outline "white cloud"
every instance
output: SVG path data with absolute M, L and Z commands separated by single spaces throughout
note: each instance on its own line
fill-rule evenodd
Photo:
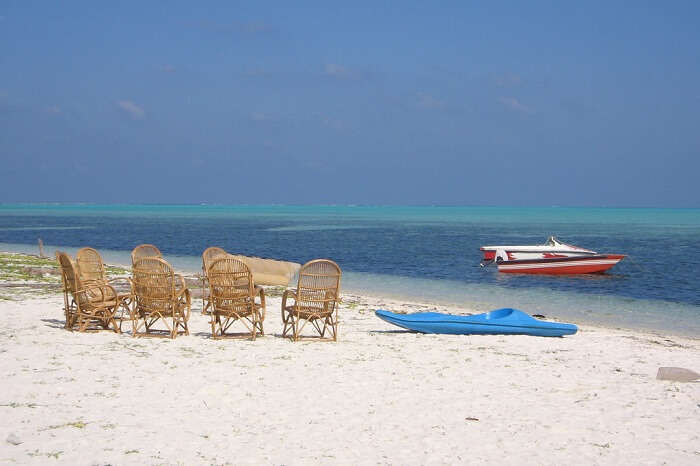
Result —
M 131 101 L 125 100 L 117 101 L 116 104 L 120 110 L 121 110 L 131 117 L 132 119 L 139 120 L 145 118 L 145 112 L 143 108 L 137 105 Z
M 499 100 L 500 103 L 511 110 L 526 113 L 533 113 L 533 110 L 529 107 L 521 103 L 518 99 L 511 97 L 500 97 Z

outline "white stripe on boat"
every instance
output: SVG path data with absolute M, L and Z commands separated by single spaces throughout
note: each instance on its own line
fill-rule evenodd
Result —
M 520 264 L 515 264 L 499 263 L 497 267 L 501 268 L 517 269 L 532 268 L 541 268 L 562 267 L 566 267 L 586 265 L 601 265 L 616 264 L 620 259 L 607 259 L 605 260 L 591 260 L 573 261 L 551 262 L 540 263 Z

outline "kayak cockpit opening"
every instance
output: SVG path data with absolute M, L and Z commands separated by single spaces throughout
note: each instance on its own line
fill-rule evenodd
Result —
M 484 315 L 486 320 L 499 319 L 506 317 L 512 314 L 514 309 L 510 308 L 503 308 L 501 309 L 493 310 L 485 313 Z

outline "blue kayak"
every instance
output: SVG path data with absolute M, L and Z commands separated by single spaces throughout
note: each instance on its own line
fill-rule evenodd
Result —
M 384 310 L 375 310 L 376 315 L 387 322 L 406 329 L 424 333 L 439 334 L 520 334 L 538 336 L 558 336 L 571 335 L 577 332 L 577 326 L 573 324 L 552 322 L 538 320 L 523 312 L 516 309 L 504 308 L 481 314 L 466 316 L 431 312 L 407 314 L 399 314 Z

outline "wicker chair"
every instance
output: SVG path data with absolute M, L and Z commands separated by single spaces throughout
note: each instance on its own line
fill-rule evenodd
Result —
M 63 327 L 69 330 L 72 326 L 74 316 L 77 314 L 75 301 L 70 291 L 70 284 L 66 279 L 66 274 L 63 273 L 63 267 L 61 264 L 61 256 L 66 253 L 60 251 L 56 251 L 56 262 L 58 265 L 58 270 L 61 275 L 61 282 L 63 294 L 63 312 L 66 317 L 66 321 Z M 69 255 L 68 259 L 70 259 Z
M 76 263 L 78 267 L 78 272 L 82 283 L 106 283 L 108 282 L 104 267 L 104 264 L 100 255 L 95 249 L 86 247 L 79 250 L 76 254 Z
M 174 273 L 172 268 L 163 258 L 153 257 L 140 259 L 133 265 L 131 284 L 133 299 L 132 310 L 133 336 L 153 336 L 174 338 L 179 334 L 189 335 L 188 322 L 191 310 L 191 298 L 190 293 L 182 276 Z M 152 327 L 160 320 L 167 329 L 156 329 Z
M 66 319 L 65 327 L 72 330 L 76 329 L 81 332 L 107 329 L 111 326 L 115 332 L 120 333 L 120 329 L 115 319 L 115 314 L 121 303 L 115 289 L 105 283 L 82 283 L 78 272 L 78 268 L 68 254 L 57 251 L 56 255 L 60 268 L 64 293 L 64 308 Z
M 257 333 L 264 335 L 263 324 L 265 316 L 265 295 L 263 290 L 255 288 L 252 275 L 247 265 L 241 261 L 231 257 L 222 257 L 214 260 L 207 272 L 210 291 L 209 296 L 212 332 L 212 339 L 249 337 L 254 340 Z M 238 321 L 242 322 L 247 329 L 248 333 L 227 333 L 228 329 Z M 260 296 L 260 303 L 255 302 L 256 296 Z
M 217 247 L 209 247 L 202 253 L 202 314 L 207 314 L 210 307 L 210 301 L 207 292 L 209 288 L 207 274 L 209 268 L 215 259 L 222 257 L 226 257 L 227 253 L 224 249 Z
M 64 298 L 64 307 L 65 321 L 64 328 L 68 329 L 72 329 L 72 324 L 77 314 L 77 307 L 74 299 L 71 293 L 71 284 L 66 279 L 66 275 L 63 271 L 63 267 L 61 264 L 61 256 L 66 253 L 57 250 L 55 253 L 57 263 L 58 263 L 62 284 L 62 290 Z M 69 261 L 70 257 L 68 257 Z
M 132 267 L 140 259 L 151 257 L 155 257 L 162 258 L 162 254 L 160 250 L 156 246 L 149 244 L 141 244 L 132 250 L 131 254 L 132 262 Z
M 317 339 L 337 341 L 338 317 L 338 307 L 340 300 L 340 282 L 342 273 L 339 266 L 335 262 L 325 259 L 319 259 L 308 262 L 300 268 L 297 290 L 285 290 L 282 300 L 283 337 L 289 336 L 295 341 L 299 340 L 301 332 L 310 321 L 312 325 L 319 334 Z M 294 300 L 294 304 L 287 304 L 290 297 Z M 331 332 L 329 337 L 325 336 L 327 331 Z
M 128 279 L 124 278 L 108 280 L 102 258 L 98 251 L 90 247 L 86 247 L 79 250 L 76 254 L 76 263 L 79 277 L 81 282 L 84 286 L 88 284 L 107 285 L 115 286 L 115 282 L 119 280 L 124 281 L 128 283 Z M 115 318 L 119 325 L 121 332 L 123 322 L 130 319 L 130 309 L 132 297 L 131 293 L 118 293 L 119 306 Z

